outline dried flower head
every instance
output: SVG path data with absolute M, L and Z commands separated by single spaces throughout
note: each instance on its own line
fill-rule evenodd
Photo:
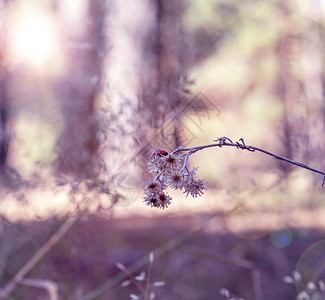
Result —
M 183 164 L 183 158 L 181 155 L 177 154 L 170 154 L 165 157 L 165 164 L 166 170 L 168 170 L 170 172 L 178 171 L 182 168 Z
M 144 188 L 145 194 L 144 202 L 152 207 L 161 208 L 166 208 L 170 205 L 172 198 L 164 192 L 165 188 L 169 186 L 174 189 L 183 189 L 187 197 L 190 193 L 194 197 L 202 195 L 205 188 L 206 190 L 206 181 L 199 179 L 198 181 L 195 177 L 195 174 L 198 168 L 194 168 L 190 171 L 188 171 L 188 157 L 180 154 L 168 154 L 165 150 L 156 150 L 153 154 L 148 164 L 149 170 L 152 173 L 156 175 L 154 180 L 146 184 Z M 160 153 L 163 151 L 163 154 Z
M 152 195 L 148 195 L 144 198 L 144 202 L 152 207 L 161 208 L 167 208 L 171 203 L 172 198 L 167 194 L 164 192 L 160 192 L 160 193 Z
M 155 180 L 150 182 L 149 182 L 146 184 L 144 189 L 145 193 L 149 195 L 159 193 L 157 192 L 163 191 L 166 187 L 166 185 L 159 181 Z
M 169 175 L 166 181 L 173 189 L 182 189 L 184 185 L 185 181 L 184 182 L 184 177 L 182 173 L 178 171 L 179 172 L 174 172 L 170 174 Z
M 144 201 L 146 204 L 147 205 L 153 207 L 157 207 L 158 203 L 158 199 L 157 195 L 147 195 L 146 197 L 145 195 Z
M 154 174 L 165 173 L 171 172 L 178 171 L 182 168 L 183 162 L 183 158 L 181 155 L 175 154 L 169 154 L 165 156 L 157 155 L 153 155 L 150 160 L 148 164 L 149 170 L 149 172 Z
M 162 192 L 158 194 L 159 205 L 158 208 L 163 208 L 163 209 L 168 207 L 168 205 L 170 205 L 172 198 L 167 194 L 163 192 Z
M 154 174 L 158 174 L 164 170 L 165 161 L 164 160 L 165 157 L 156 155 L 154 156 L 152 156 L 148 163 L 148 168 L 150 173 Z
M 190 193 L 193 197 L 201 196 L 203 194 L 203 190 L 206 189 L 207 189 L 206 186 L 207 182 L 206 181 L 202 179 L 198 179 L 198 181 L 195 177 L 195 172 L 199 169 L 197 168 L 193 168 L 187 175 L 184 186 L 184 194 L 185 192 L 187 197 Z
M 200 196 L 203 194 L 203 190 L 206 189 L 207 189 L 206 186 L 207 182 L 201 179 L 197 180 L 193 180 L 189 183 L 186 183 L 184 186 L 184 194 L 185 192 L 187 197 L 189 193 L 190 194 L 194 197 Z

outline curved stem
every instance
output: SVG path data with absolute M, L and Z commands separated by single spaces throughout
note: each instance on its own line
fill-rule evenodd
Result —
M 279 155 L 273 153 L 258 147 L 246 145 L 242 138 L 237 142 L 232 142 L 229 138 L 225 137 L 221 137 L 216 140 L 215 139 L 216 143 L 188 148 L 179 147 L 172 152 L 172 154 L 179 152 L 187 152 L 185 157 L 184 166 L 187 164 L 190 155 L 196 152 L 207 148 L 216 147 L 220 147 L 220 148 L 224 146 L 235 147 L 238 149 L 245 150 L 252 152 L 258 151 L 279 160 L 285 161 L 286 162 L 319 174 L 323 175 L 322 186 L 324 185 L 325 181 L 325 172 L 309 166 L 300 162 L 295 161 Z

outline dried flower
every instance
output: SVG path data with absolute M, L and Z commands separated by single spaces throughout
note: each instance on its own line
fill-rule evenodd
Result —
M 183 167 L 187 165 L 188 156 L 185 157 L 185 163 L 184 160 L 184 155 L 178 154 L 167 154 L 166 150 L 156 150 L 148 163 L 149 171 L 157 176 L 153 181 L 146 184 L 144 188 L 145 194 L 144 202 L 152 207 L 161 208 L 166 208 L 170 205 L 172 198 L 164 192 L 165 188 L 169 186 L 174 189 L 183 189 L 183 187 L 187 197 L 190 193 L 194 197 L 202 195 L 205 188 L 206 190 L 206 181 L 199 179 L 198 181 L 195 177 L 195 174 L 198 168 L 194 168 L 190 171 L 189 171 Z M 164 151 L 165 155 L 159 152 Z
M 160 193 L 152 195 L 148 195 L 144 198 L 144 202 L 152 207 L 161 208 L 167 208 L 170 204 L 172 199 L 170 196 L 163 192 L 160 192 Z
M 166 186 L 161 182 L 156 180 L 157 181 L 152 181 L 146 184 L 144 190 L 147 195 L 155 194 L 159 193 L 159 192 L 164 190 Z
M 285 276 L 283 279 L 284 282 L 288 284 L 294 284 L 295 282 L 294 278 L 290 276 Z
M 177 171 L 178 171 L 182 168 L 183 162 L 183 158 L 181 155 L 177 154 L 169 154 L 166 156 L 162 156 L 156 155 L 152 156 L 148 164 L 149 170 L 150 173 L 157 174 L 162 173 L 160 172 L 167 173 Z
M 152 207 L 157 207 L 158 202 L 158 198 L 157 195 L 147 195 L 146 197 L 145 195 L 144 202 L 147 204 L 145 205 L 150 205 Z
M 158 174 L 162 172 L 164 170 L 165 166 L 165 157 L 160 156 L 156 155 L 154 156 L 152 156 L 148 163 L 148 168 L 150 173 L 154 174 Z
M 174 172 L 169 175 L 166 181 L 173 189 L 182 189 L 185 183 L 183 174 L 180 172 Z
M 144 281 L 146 278 L 146 274 L 143 270 L 139 275 L 134 277 L 135 280 L 140 281 Z
M 183 158 L 181 155 L 177 154 L 170 154 L 165 157 L 164 156 L 165 162 L 165 166 L 167 171 L 168 169 L 168 172 L 173 172 L 178 171 L 182 168 L 183 164 Z
M 159 193 L 158 197 L 159 203 L 157 207 L 159 208 L 163 208 L 163 209 L 168 207 L 168 205 L 170 205 L 172 198 L 167 194 L 163 192 L 161 193 Z
M 194 197 L 200 196 L 203 194 L 203 190 L 206 189 L 207 189 L 206 186 L 207 182 L 201 179 L 197 180 L 190 178 L 190 180 L 187 180 L 184 186 L 184 194 L 185 192 L 187 197 L 189 193 L 190 194 Z

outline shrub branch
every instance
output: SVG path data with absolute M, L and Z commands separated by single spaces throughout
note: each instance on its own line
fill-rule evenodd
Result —
M 309 171 L 323 175 L 322 184 L 320 185 L 324 186 L 325 180 L 325 172 L 311 167 L 307 165 L 297 161 L 295 161 L 260 148 L 254 146 L 246 145 L 243 138 L 240 138 L 238 142 L 234 142 L 230 139 L 226 137 L 220 137 L 213 141 L 216 143 L 188 148 L 179 147 L 171 153 L 174 154 L 180 152 L 184 152 L 185 159 L 184 161 L 183 172 L 188 165 L 189 156 L 200 150 L 208 148 L 217 147 L 223 148 L 224 146 L 235 147 L 238 149 L 245 150 L 252 152 L 258 151 L 270 156 L 276 159 L 281 160 L 296 166 L 309 170 Z

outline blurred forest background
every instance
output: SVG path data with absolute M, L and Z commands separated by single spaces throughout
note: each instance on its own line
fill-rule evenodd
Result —
M 143 186 L 150 178 L 146 163 L 155 149 L 172 150 L 179 146 L 190 147 L 208 144 L 218 137 L 226 136 L 237 142 L 241 137 L 247 143 L 325 171 L 324 149 L 325 109 L 325 1 L 321 0 L 176 0 L 140 0 L 136 1 L 100 0 L 0 0 L 0 299 L 153 299 L 154 293 L 156 299 L 223 299 L 237 296 L 247 299 L 295 299 L 298 293 L 304 299 L 324 299 L 325 199 L 321 176 L 261 154 L 227 148 L 206 149 L 192 155 L 190 162 L 208 182 L 208 190 L 197 199 L 172 191 L 173 201 L 169 209 L 159 210 L 145 206 L 143 202 Z M 140 286 L 126 286 L 128 277 L 115 263 L 126 265 Z M 294 270 L 293 279 L 282 280 Z

